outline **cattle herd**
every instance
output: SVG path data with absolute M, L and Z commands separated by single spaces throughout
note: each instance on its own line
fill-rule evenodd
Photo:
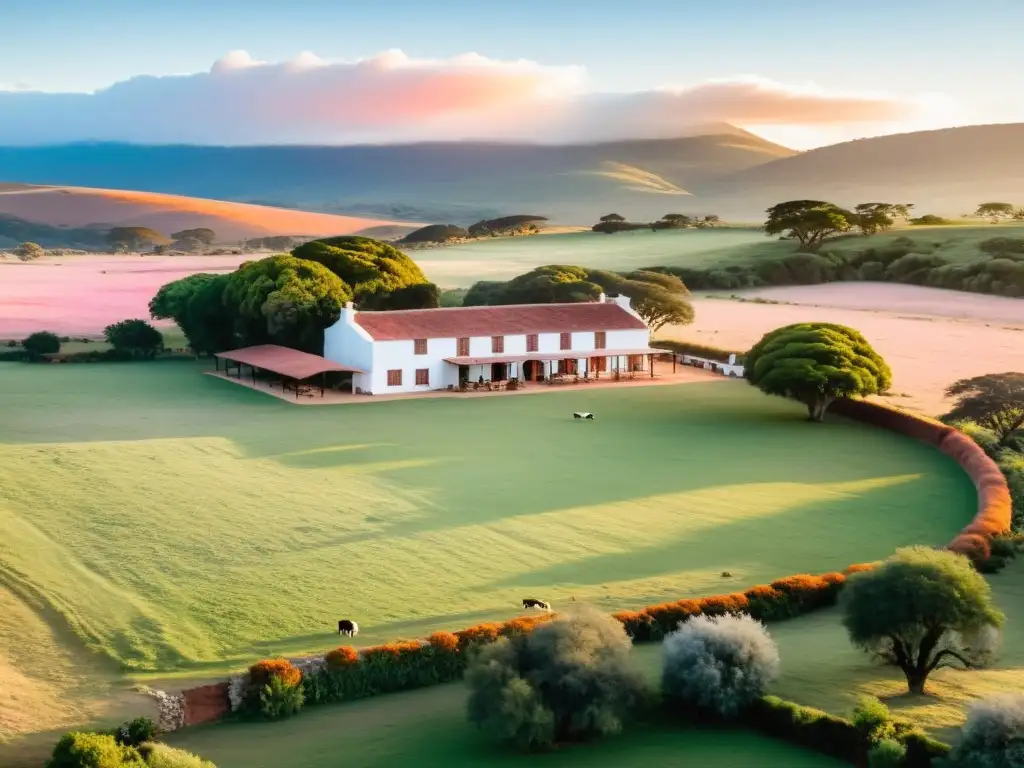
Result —
M 354 637 L 358 634 L 359 630 L 358 623 L 349 619 L 343 619 L 338 621 L 338 634 L 343 636 Z M 533 598 L 526 598 L 522 600 L 522 605 L 524 609 L 536 609 L 548 612 L 552 610 L 550 604 L 544 601 Z

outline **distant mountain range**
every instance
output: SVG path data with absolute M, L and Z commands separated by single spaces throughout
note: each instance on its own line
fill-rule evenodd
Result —
M 140 190 L 391 219 L 462 224 L 530 210 L 561 222 L 588 223 L 609 209 L 624 206 L 635 217 L 646 204 L 654 215 L 693 207 L 692 192 L 727 174 L 741 171 L 795 153 L 729 125 L 706 127 L 710 134 L 670 139 L 567 146 L 481 143 L 430 143 L 406 145 L 333 147 L 238 147 L 150 146 L 96 143 L 35 147 L 0 147 L 0 181 Z
M 680 138 L 563 146 L 485 143 L 453 143 L 332 147 L 292 146 L 256 147 L 156 146 L 92 143 L 37 147 L 0 147 L 0 177 L 3 181 L 138 190 L 392 220 L 466 225 L 477 220 L 528 211 L 543 215 L 558 223 L 590 224 L 601 214 L 615 211 L 632 220 L 652 220 L 672 211 L 690 214 L 715 213 L 729 219 L 759 220 L 767 206 L 789 198 L 824 198 L 845 205 L 871 201 L 912 202 L 917 212 L 955 215 L 968 211 L 987 198 L 1024 203 L 1024 154 L 1016 150 L 1024 138 L 1023 124 L 976 126 L 866 139 L 799 153 L 729 125 L 717 124 Z
M 208 227 L 216 232 L 218 242 L 226 243 L 278 234 L 316 236 L 363 233 L 394 237 L 402 236 L 417 227 L 382 219 L 324 214 L 146 192 L 59 186 L 39 186 L 0 183 L 0 248 L 8 248 L 24 241 L 32 241 L 44 246 L 95 249 L 106 247 L 105 234 L 113 226 L 146 226 L 165 234 L 184 229 Z

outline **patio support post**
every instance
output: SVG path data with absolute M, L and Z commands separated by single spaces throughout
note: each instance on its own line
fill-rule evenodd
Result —
M 673 354 L 672 356 L 673 366 L 672 371 L 674 375 L 676 372 L 677 355 Z
M 253 387 L 256 388 L 257 370 L 255 366 L 249 366 L 251 367 L 253 383 Z
M 320 392 L 322 398 L 324 397 L 325 391 L 326 376 L 326 372 L 322 372 L 320 377 L 321 381 Z

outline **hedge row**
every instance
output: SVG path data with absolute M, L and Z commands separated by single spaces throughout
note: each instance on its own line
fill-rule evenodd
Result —
M 637 611 L 625 611 L 614 614 L 635 642 L 659 641 L 677 628 L 678 624 L 693 616 L 700 615 L 716 616 L 728 613 L 745 612 L 757 619 L 768 622 L 787 619 L 835 604 L 839 593 L 849 574 L 871 568 L 872 564 L 858 564 L 848 568 L 842 573 L 836 572 L 819 575 L 798 574 L 777 580 L 768 585 L 757 585 L 743 592 L 693 599 L 687 599 L 654 605 Z
M 977 489 L 978 505 L 976 514 L 967 526 L 947 545 L 947 549 L 966 555 L 976 562 L 986 561 L 991 554 L 991 538 L 1009 532 L 1012 526 L 1013 510 L 1010 490 L 1004 473 L 979 445 L 961 431 L 944 424 L 877 403 L 859 400 L 840 400 L 833 403 L 831 410 L 847 417 L 905 435 L 934 446 L 955 460 L 970 478 Z
M 756 702 L 744 717 L 747 724 L 773 737 L 799 744 L 816 751 L 856 765 L 864 765 L 869 745 L 864 735 L 851 721 L 819 710 L 803 706 L 772 696 L 765 696 Z M 903 765 L 907 768 L 930 768 L 936 758 L 943 758 L 950 753 L 950 747 L 929 737 L 922 732 L 905 727 L 897 738 L 907 751 Z

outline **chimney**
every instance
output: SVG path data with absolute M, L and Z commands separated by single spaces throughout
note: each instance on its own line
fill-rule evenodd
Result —
M 348 322 L 352 322 L 353 319 L 356 312 L 354 308 L 354 304 L 351 300 L 345 303 L 342 313 L 342 317 Z
M 734 353 L 730 353 L 728 359 L 728 364 L 731 365 L 735 365 L 736 361 L 736 356 Z
M 598 303 L 605 303 L 606 301 L 606 294 L 602 292 L 601 294 L 600 292 L 598 299 Z

